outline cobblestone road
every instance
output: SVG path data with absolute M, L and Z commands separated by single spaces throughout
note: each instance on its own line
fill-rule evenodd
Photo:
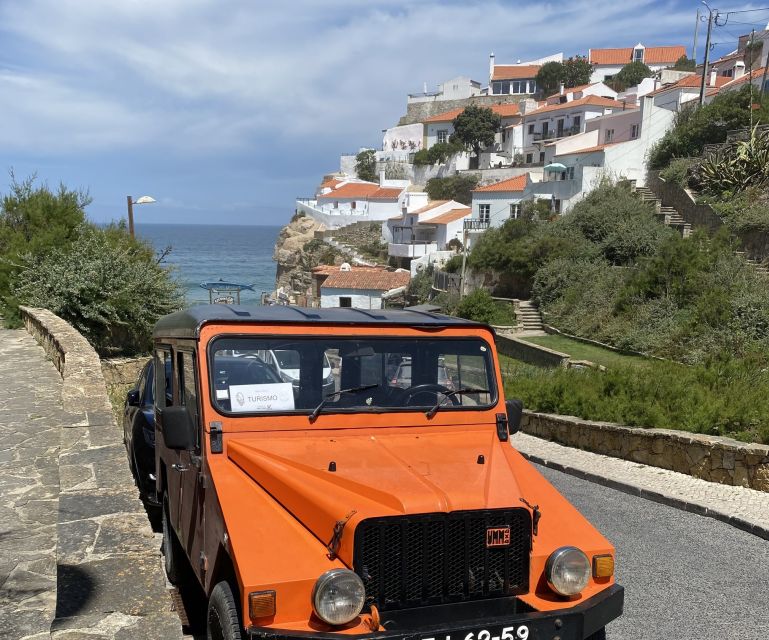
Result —
M 24 330 L 0 330 L 0 460 L 0 607 L 0 638 L 18 638 L 38 633 L 49 634 L 56 607 L 56 552 L 59 481 L 58 461 L 61 421 L 61 378 L 52 363 L 46 360 L 42 351 L 33 338 Z

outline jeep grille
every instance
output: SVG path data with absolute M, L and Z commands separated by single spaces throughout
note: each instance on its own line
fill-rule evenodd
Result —
M 528 592 L 531 542 L 531 517 L 528 509 L 513 509 L 455 512 L 386 517 L 365 520 L 356 527 L 354 543 L 354 569 L 365 582 L 368 605 L 375 605 L 382 611 L 446 603 L 516 595 Z M 486 548 L 486 533 L 489 528 L 510 526 L 510 546 Z

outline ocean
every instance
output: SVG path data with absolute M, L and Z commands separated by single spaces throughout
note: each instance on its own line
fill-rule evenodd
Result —
M 271 258 L 281 226 L 201 225 L 159 224 L 136 224 L 136 235 L 152 243 L 158 253 L 170 245 L 173 249 L 164 262 L 173 266 L 176 278 L 183 286 L 188 306 L 209 302 L 209 292 L 199 286 L 201 282 L 220 280 L 253 285 L 254 291 L 241 292 L 241 304 L 259 304 L 262 292 L 274 291 L 276 265 Z

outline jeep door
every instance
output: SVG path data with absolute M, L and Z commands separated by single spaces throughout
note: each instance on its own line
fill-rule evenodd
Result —
M 159 482 L 165 482 L 162 488 L 166 493 L 168 498 L 169 518 L 174 529 L 178 531 L 179 521 L 179 500 L 181 489 L 181 479 L 180 475 L 181 461 L 179 451 L 171 449 L 165 445 L 165 439 L 163 432 L 162 409 L 173 406 L 177 406 L 179 402 L 178 387 L 178 371 L 173 362 L 172 350 L 170 346 L 161 346 L 156 349 L 155 362 L 155 390 L 156 460 L 156 476 Z

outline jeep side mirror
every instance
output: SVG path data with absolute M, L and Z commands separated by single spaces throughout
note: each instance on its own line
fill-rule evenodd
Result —
M 523 402 L 518 399 L 506 400 L 506 405 L 508 426 L 508 432 L 511 436 L 520 430 L 520 426 L 523 409 Z
M 128 392 L 126 396 L 126 404 L 129 406 L 139 406 L 140 402 L 140 395 L 138 387 L 137 389 L 133 389 Z
M 195 449 L 196 443 L 196 425 L 194 424 L 186 407 L 180 406 L 171 406 L 159 410 L 164 442 L 170 449 L 191 451 Z

